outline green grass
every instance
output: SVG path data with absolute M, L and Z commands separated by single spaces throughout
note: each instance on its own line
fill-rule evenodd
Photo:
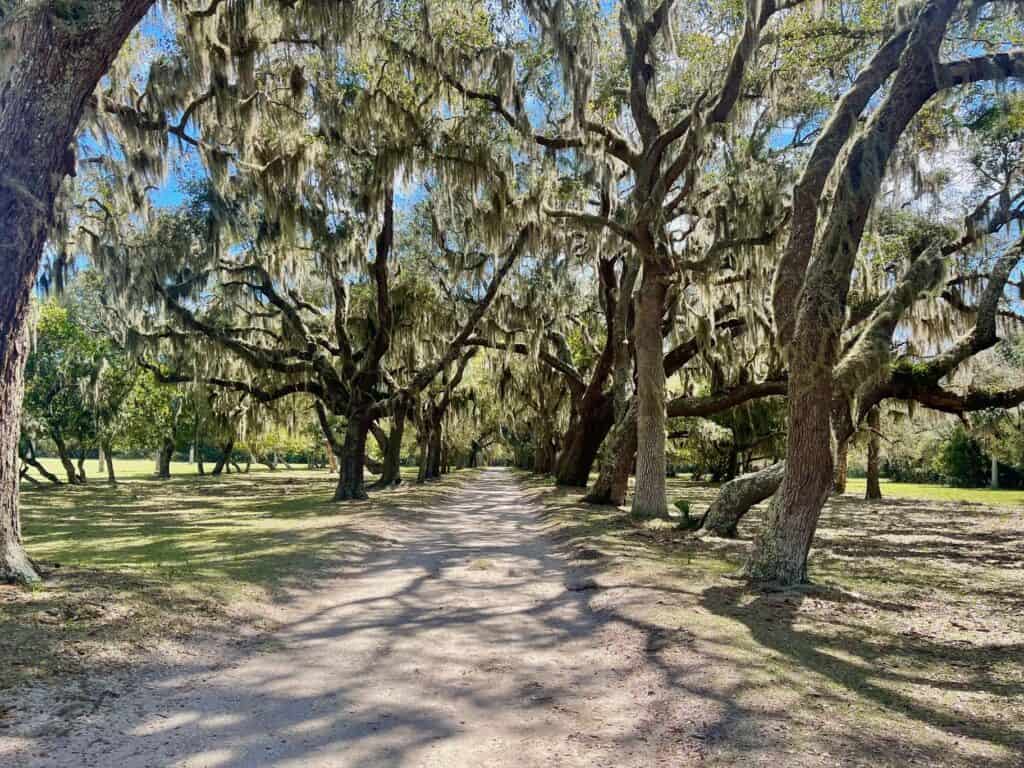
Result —
M 1011 505 L 1024 508 L 1024 490 L 996 490 L 981 488 L 957 488 L 933 484 L 900 483 L 882 479 L 880 483 L 883 497 L 891 497 L 929 501 L 962 502 L 977 504 Z M 866 488 L 866 480 L 862 478 L 849 478 L 847 485 L 847 495 L 863 498 Z
M 247 474 L 198 477 L 183 463 L 177 476 L 162 481 L 151 477 L 151 462 L 124 463 L 123 481 L 113 487 L 97 479 L 84 486 L 31 486 L 22 488 L 22 526 L 28 552 L 47 577 L 43 586 L 31 591 L 0 587 L 0 689 L 54 674 L 69 674 L 125 657 L 161 638 L 189 635 L 199 627 L 238 620 L 260 623 L 264 601 L 337 574 L 390 544 L 381 530 L 432 505 L 474 472 L 468 469 L 422 487 L 410 481 L 397 488 L 373 493 L 370 502 L 331 502 L 335 479 L 325 471 L 253 471 Z
M 155 463 L 153 459 L 114 459 L 115 473 L 118 479 L 141 479 L 155 477 Z M 196 465 L 180 461 L 172 461 L 170 467 L 171 476 L 193 476 L 198 474 Z M 63 467 L 58 458 L 48 457 L 40 459 L 40 463 L 48 470 L 62 480 L 66 477 Z M 88 459 L 85 464 L 86 475 L 89 481 L 101 481 L 106 479 L 106 472 L 99 472 L 98 462 L 94 459 Z M 253 464 L 250 471 L 268 471 L 265 465 Z M 214 462 L 206 462 L 205 467 L 207 473 L 213 470 Z M 284 470 L 283 464 L 279 469 Z

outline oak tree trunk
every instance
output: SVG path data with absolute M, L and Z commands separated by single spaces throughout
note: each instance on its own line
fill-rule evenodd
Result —
M 567 430 L 562 440 L 563 447 L 557 458 L 555 469 L 556 485 L 586 487 L 600 448 L 614 423 L 613 400 L 605 393 L 592 400 L 582 402 L 580 411 Z
M 584 498 L 586 503 L 620 506 L 624 504 L 627 496 L 629 477 L 634 464 L 637 448 L 637 403 L 635 399 L 630 404 L 623 418 L 616 426 L 610 438 L 606 453 L 602 460 L 598 477 L 590 491 Z
M 665 272 L 645 266 L 638 298 L 635 326 L 635 337 L 638 409 L 637 414 L 637 446 L 636 479 L 631 512 L 637 517 L 667 517 L 665 435 L 666 413 L 666 384 L 661 327 L 667 289 L 667 276 Z
M 19 478 L 17 449 L 20 429 L 20 417 L 23 389 L 23 366 L 28 353 L 28 340 L 26 330 L 23 326 L 15 339 L 0 336 L 0 425 L 0 582 L 36 583 L 40 580 L 23 547 L 18 509 Z
M 880 412 L 877 405 L 868 412 L 867 423 L 870 431 L 867 450 L 866 491 L 865 498 L 869 500 L 881 499 L 882 495 L 879 481 L 880 463 Z
M 442 446 L 442 433 L 440 424 L 434 423 L 430 429 L 428 447 L 428 458 L 426 472 L 426 479 L 435 479 L 439 478 L 441 474 L 440 470 Z
M 407 412 L 407 406 L 400 402 L 396 406 L 392 415 L 392 427 L 388 437 L 387 448 L 384 454 L 383 469 L 380 477 L 375 484 L 379 487 L 398 486 L 401 482 L 401 451 Z
M 707 511 L 701 525 L 701 529 L 713 535 L 725 538 L 736 538 L 738 523 L 751 507 L 772 496 L 778 489 L 783 480 L 785 472 L 785 462 L 780 462 L 765 469 L 740 476 L 722 485 L 717 496 Z
M 369 431 L 369 419 L 364 417 L 349 418 L 339 459 L 340 467 L 340 474 L 334 497 L 335 501 L 367 499 L 367 494 L 364 488 L 364 472 L 366 456 L 366 444 Z
M 170 478 L 170 466 L 174 450 L 174 440 L 166 439 L 157 455 L 157 469 L 156 473 L 159 478 L 166 479 Z
M 773 582 L 786 586 L 804 582 L 807 578 L 807 558 L 820 512 L 832 487 L 832 459 L 830 409 L 832 398 L 831 366 L 795 365 L 790 375 L 788 413 L 788 434 L 785 477 L 771 500 L 763 529 L 757 538 L 745 570 L 748 577 L 755 581 Z
M 0 579 L 22 581 L 39 580 L 21 545 L 18 497 L 17 447 L 23 388 L 21 368 L 26 359 L 26 325 L 31 289 L 38 271 L 47 230 L 52 218 L 55 197 L 65 176 L 74 172 L 75 155 L 71 147 L 86 101 L 133 27 L 152 4 L 152 0 L 81 0 L 73 5 L 73 13 L 59 11 L 70 6 L 46 3 L 19 5 L 0 22 L 0 43 L 4 64 L 0 74 L 0 225 L 4 245 L 0 250 L 0 409 Z
M 60 431 L 56 429 L 51 429 L 50 434 L 58 453 L 58 457 L 65 472 L 68 484 L 77 484 L 79 481 L 78 472 L 71 458 L 66 444 Z
M 108 482 L 111 484 L 116 484 L 117 480 L 115 471 L 113 455 L 110 444 L 108 443 L 101 447 L 101 450 L 105 456 L 105 464 Z
M 846 493 L 848 473 L 848 458 L 849 440 L 840 438 L 836 440 L 835 451 L 835 462 L 833 472 L 833 492 L 836 496 Z

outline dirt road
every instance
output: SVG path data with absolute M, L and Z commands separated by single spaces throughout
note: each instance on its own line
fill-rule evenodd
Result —
M 392 544 L 328 583 L 297 594 L 283 611 L 281 628 L 269 639 L 237 645 L 193 663 L 154 666 L 62 734 L 26 740 L 16 763 L 25 766 L 94 766 L 132 768 L 139 766 L 516 766 L 649 766 L 687 763 L 687 756 L 674 748 L 672 695 L 652 659 L 646 636 L 593 605 L 597 587 L 586 573 L 586 563 L 560 551 L 541 530 L 541 522 L 509 472 L 489 469 L 459 489 L 440 509 L 425 510 L 421 519 L 388 530 Z

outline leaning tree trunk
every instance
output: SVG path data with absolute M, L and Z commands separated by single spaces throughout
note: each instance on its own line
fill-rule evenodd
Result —
M 591 400 L 586 400 L 579 405 L 581 409 L 563 437 L 561 451 L 558 455 L 554 468 L 556 484 L 564 486 L 586 487 L 600 448 L 614 424 L 614 411 L 612 398 L 606 392 Z
M 51 432 L 51 437 L 57 450 L 59 460 L 65 472 L 68 484 L 78 484 L 78 472 L 73 462 L 70 457 L 68 449 L 61 433 L 54 428 Z
M 665 517 L 667 513 L 666 480 L 666 384 L 661 327 L 667 289 L 667 274 L 645 264 L 638 300 L 635 327 L 638 414 L 637 419 L 637 445 L 636 480 L 631 511 L 635 517 Z
M 637 401 L 632 400 L 622 420 L 616 426 L 609 441 L 605 455 L 602 460 L 598 477 L 593 486 L 584 499 L 586 503 L 620 506 L 624 504 L 627 496 L 629 476 L 635 460 L 637 448 Z
M 764 526 L 756 541 L 744 571 L 754 581 L 774 582 L 786 586 L 807 581 L 807 558 L 820 513 L 832 486 L 832 459 L 830 409 L 832 397 L 831 360 L 824 365 L 813 365 L 811 356 L 798 355 L 793 358 L 788 391 L 788 434 L 785 478 L 770 503 Z
M 334 501 L 361 500 L 368 498 L 364 486 L 364 473 L 366 457 L 366 444 L 370 426 L 369 419 L 361 415 L 349 418 L 339 459 L 340 467 L 340 474 L 334 497 Z
M 75 157 L 72 143 L 86 102 L 129 33 L 154 0 L 80 0 L 60 14 L 60 6 L 50 3 L 21 4 L 0 20 L 0 42 L 4 63 L 0 73 L 0 229 L 4 241 L 0 259 L 0 408 L 0 580 L 38 581 L 21 545 L 18 497 L 17 443 L 23 393 L 21 369 L 26 358 L 28 308 L 56 196 L 65 175 L 74 172 Z
M 26 447 L 24 451 L 20 453 L 19 457 L 27 466 L 35 469 L 40 475 L 53 484 L 58 485 L 62 483 L 57 476 L 47 470 L 45 466 L 41 464 L 38 459 L 34 443 L 31 439 L 25 439 Z
M 80 447 L 79 456 L 77 463 L 78 482 L 81 484 L 87 484 L 87 479 L 85 465 L 87 455 L 85 447 Z
M 866 491 L 865 498 L 869 500 L 877 500 L 882 498 L 879 479 L 880 463 L 880 411 L 878 406 L 874 406 L 868 413 L 867 423 L 870 431 L 867 450 Z
M 751 507 L 772 496 L 782 483 L 785 472 L 785 462 L 780 462 L 765 469 L 740 476 L 721 486 L 719 493 L 707 511 L 702 521 L 700 528 L 710 534 L 725 538 L 736 538 L 738 523 Z

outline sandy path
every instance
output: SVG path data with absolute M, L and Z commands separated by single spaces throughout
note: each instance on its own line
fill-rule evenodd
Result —
M 142 674 L 125 691 L 61 736 L 35 740 L 17 762 L 25 766 L 482 766 L 648 766 L 686 763 L 665 727 L 672 694 L 645 652 L 643 634 L 588 606 L 593 595 L 584 573 L 542 534 L 537 516 L 508 472 L 490 469 L 455 493 L 443 508 L 387 533 L 396 542 L 330 583 L 295 596 L 271 642 L 228 651 L 217 660 L 155 668 Z

